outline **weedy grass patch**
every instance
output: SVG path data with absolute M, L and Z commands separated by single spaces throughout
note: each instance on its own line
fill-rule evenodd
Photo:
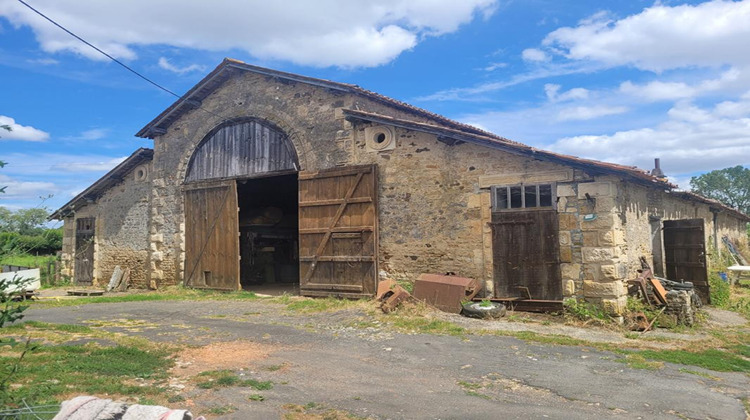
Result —
M 101 347 L 94 342 L 78 345 L 71 345 L 50 343 L 36 344 L 31 351 L 28 351 L 22 361 L 18 363 L 22 348 L 18 345 L 13 347 L 5 346 L 0 354 L 0 366 L 8 367 L 18 364 L 18 369 L 10 379 L 10 385 L 0 396 L 0 407 L 17 407 L 22 401 L 29 405 L 55 404 L 72 394 L 106 394 L 110 396 L 132 396 L 157 400 L 165 399 L 168 370 L 173 364 L 172 350 L 154 345 L 144 346 L 116 345 L 112 347 Z M 64 327 L 58 326 L 57 332 L 64 331 Z
M 685 350 L 644 350 L 638 353 L 647 359 L 679 364 L 696 366 L 715 371 L 722 372 L 750 372 L 750 362 L 744 358 L 730 352 L 717 349 L 710 349 L 697 352 L 693 352 Z
M 358 300 L 341 299 L 332 297 L 322 298 L 307 298 L 287 299 L 283 297 L 278 298 L 279 303 L 284 303 L 288 311 L 304 313 L 325 312 L 340 310 L 359 305 L 364 301 Z
M 119 295 L 103 296 L 82 297 L 74 299 L 62 299 L 56 300 L 50 299 L 31 301 L 31 305 L 42 307 L 55 307 L 76 306 L 84 304 L 157 301 L 226 300 L 255 300 L 262 299 L 253 292 L 247 291 L 239 291 L 227 292 L 207 290 L 202 290 L 178 287 L 174 287 L 159 291 L 143 292 Z
M 218 370 L 216 371 L 209 371 L 203 372 L 198 375 L 198 381 L 196 384 L 197 387 L 203 389 L 213 389 L 229 387 L 249 387 L 258 390 L 269 390 L 273 388 L 273 383 L 270 381 L 260 381 L 253 379 L 244 379 L 240 377 L 231 370 Z
M 286 411 L 283 415 L 283 420 L 365 420 L 370 417 L 362 417 L 343 410 L 334 409 L 322 404 L 310 402 L 304 405 L 294 404 L 286 404 L 280 407 Z
M 440 335 L 465 336 L 468 332 L 465 328 L 448 321 L 418 317 L 406 317 L 397 315 L 388 321 L 390 325 L 403 332 L 410 333 L 439 334 Z

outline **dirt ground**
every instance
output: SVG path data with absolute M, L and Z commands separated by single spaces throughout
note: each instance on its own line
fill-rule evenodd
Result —
M 237 419 L 312 418 L 439 419 L 550 418 L 564 419 L 637 418 L 693 418 L 746 419 L 742 399 L 750 398 L 750 378 L 747 374 L 706 371 L 700 368 L 666 364 L 658 370 L 635 369 L 623 362 L 624 356 L 586 346 L 541 344 L 493 334 L 435 335 L 396 331 L 377 320 L 372 314 L 356 306 L 333 312 L 303 313 L 289 311 L 284 305 L 261 300 L 245 301 L 172 301 L 95 304 L 54 308 L 30 308 L 27 320 L 86 325 L 181 346 L 169 385 L 184 398 L 173 407 L 185 407 L 208 418 Z M 609 343 L 626 346 L 630 340 L 620 331 L 563 325 L 538 316 L 515 314 L 514 320 L 482 321 L 436 312 L 433 319 L 450 321 L 469 330 L 511 333 L 526 331 L 567 336 L 595 343 Z M 273 389 L 258 390 L 247 387 L 204 389 L 195 386 L 195 378 L 200 372 L 230 370 L 243 378 L 273 382 Z M 703 340 L 707 333 L 689 332 L 682 334 L 653 331 L 645 342 L 655 348 L 668 346 L 671 340 Z M 748 328 L 747 321 L 730 312 L 714 310 L 709 319 L 719 328 Z

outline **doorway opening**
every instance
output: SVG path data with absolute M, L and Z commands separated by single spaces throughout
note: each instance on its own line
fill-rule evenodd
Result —
M 239 215 L 240 283 L 242 289 L 264 294 L 278 295 L 285 293 L 299 295 L 299 254 L 298 237 L 299 231 L 298 208 L 298 178 L 295 174 L 241 180 L 237 181 L 237 192 Z

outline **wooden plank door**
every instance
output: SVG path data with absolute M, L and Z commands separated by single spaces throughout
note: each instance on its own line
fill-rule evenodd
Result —
M 303 296 L 327 296 L 366 297 L 374 295 L 376 290 L 377 270 L 377 174 L 375 165 L 367 165 L 333 169 L 316 172 L 300 172 L 299 177 L 299 233 L 300 289 Z
M 704 219 L 686 219 L 680 220 L 663 221 L 663 226 L 666 278 L 675 281 L 689 281 L 694 284 L 696 291 L 704 302 L 710 303 L 710 294 L 706 261 Z
M 238 201 L 235 181 L 222 181 L 220 182 L 194 184 L 184 187 L 185 197 L 185 237 L 186 247 L 185 270 L 185 285 L 197 288 L 206 288 L 222 290 L 240 290 Z
M 562 300 L 562 284 L 559 261 L 558 216 L 556 211 L 519 211 L 517 212 L 495 212 L 492 216 L 492 236 L 495 297 L 529 297 L 533 299 Z
M 78 218 L 76 222 L 75 264 L 74 271 L 75 283 L 79 285 L 93 285 L 94 242 L 95 226 L 95 218 Z

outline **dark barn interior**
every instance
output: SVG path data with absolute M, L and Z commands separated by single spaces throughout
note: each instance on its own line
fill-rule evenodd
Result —
M 240 245 L 240 269 L 241 285 L 243 289 L 268 291 L 292 289 L 299 286 L 298 225 L 298 187 L 296 174 L 243 180 L 238 181 L 237 190 L 239 210 Z

